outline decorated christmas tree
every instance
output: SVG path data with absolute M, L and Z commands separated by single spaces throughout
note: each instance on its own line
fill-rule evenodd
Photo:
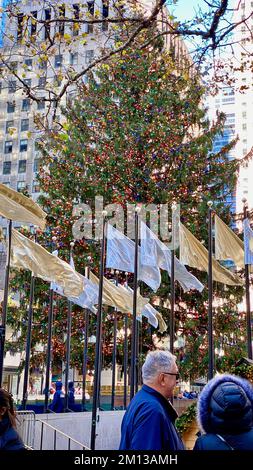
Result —
M 88 204 L 94 209 L 95 196 L 103 196 L 104 204 L 119 203 L 125 209 L 127 204 L 165 204 L 180 203 L 182 221 L 200 240 L 207 241 L 207 201 L 212 200 L 216 211 L 227 224 L 231 219 L 230 209 L 226 202 L 226 195 L 234 191 L 239 162 L 229 160 L 227 154 L 236 142 L 232 142 L 217 153 L 213 153 L 213 143 L 216 136 L 223 133 L 225 115 L 217 115 L 217 122 L 210 123 L 204 106 L 205 88 L 198 75 L 187 61 L 182 62 L 164 48 L 160 40 L 149 48 L 142 49 L 142 44 L 148 40 L 146 32 L 133 49 L 124 50 L 121 56 L 99 66 L 95 73 L 91 73 L 87 84 L 79 83 L 76 95 L 62 111 L 62 123 L 40 138 L 42 154 L 39 181 L 43 194 L 39 200 L 48 215 L 48 231 L 44 234 L 38 233 L 38 241 L 50 249 L 53 236 L 61 258 L 68 260 L 69 244 L 73 238 L 72 227 L 78 217 L 73 215 L 73 208 L 78 203 Z M 203 374 L 207 371 L 207 287 L 201 294 L 197 292 L 184 293 L 177 284 L 176 293 L 176 334 L 185 339 L 185 346 L 177 343 L 182 375 L 193 378 Z M 214 283 L 214 299 L 222 299 L 214 314 L 215 348 L 223 348 L 225 355 L 218 358 L 216 365 L 218 369 L 229 368 L 235 357 L 242 355 L 245 345 L 245 318 L 238 314 L 237 305 L 243 294 L 241 287 L 228 287 Z M 34 313 L 33 340 L 33 363 L 38 364 L 44 360 L 43 353 L 36 353 L 35 344 L 46 342 L 48 306 L 48 285 L 36 279 L 36 305 Z M 74 252 L 75 269 L 84 274 L 87 264 L 97 273 L 99 267 L 100 241 L 83 239 L 76 241 Z M 63 298 L 55 297 L 54 316 L 53 356 L 55 363 L 65 358 L 64 336 L 67 316 L 67 301 Z M 9 322 L 14 329 L 22 331 L 15 346 L 22 349 L 26 331 L 24 316 L 29 294 L 29 275 L 21 273 L 13 279 L 13 287 L 18 290 L 24 288 L 23 308 L 9 310 Z M 72 362 L 81 370 L 84 323 L 84 312 L 74 305 L 72 327 Z M 145 285 L 141 286 L 143 294 L 150 297 L 169 326 L 170 306 L 170 280 L 164 271 L 160 290 L 154 295 Z M 112 358 L 112 339 L 113 317 L 111 310 L 105 309 L 103 324 L 103 366 L 109 366 Z M 149 325 L 143 320 L 141 328 L 142 353 L 153 347 Z M 118 362 L 123 363 L 123 338 L 118 338 Z M 207 285 L 207 274 L 193 271 L 196 276 Z M 91 334 L 95 334 L 95 316 L 91 314 Z M 119 330 L 123 324 L 123 316 L 119 313 Z M 93 366 L 91 345 L 88 363 Z M 120 276 L 120 283 L 126 279 L 123 272 Z M 109 279 L 112 275 L 108 269 L 105 274 Z M 130 286 L 133 279 L 129 276 Z

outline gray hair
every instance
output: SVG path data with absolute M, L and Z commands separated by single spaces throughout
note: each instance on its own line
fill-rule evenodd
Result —
M 143 383 L 149 382 L 152 383 L 155 379 L 158 374 L 162 372 L 170 372 L 177 358 L 167 350 L 157 350 L 148 353 L 145 361 L 142 367 L 142 373 Z

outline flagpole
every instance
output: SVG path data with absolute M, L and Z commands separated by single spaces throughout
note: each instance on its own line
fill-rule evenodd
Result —
M 212 270 L 212 263 L 213 247 L 212 224 L 212 214 L 213 216 L 212 205 L 213 205 L 212 201 L 207 202 L 208 208 L 208 380 L 213 379 L 214 369 L 214 354 L 213 331 L 213 291 Z
M 66 353 L 65 374 L 65 391 L 64 408 L 64 412 L 68 411 L 68 387 L 69 373 L 70 363 L 71 341 L 71 336 L 72 314 L 72 304 L 73 303 L 68 300 L 67 322 L 67 328 L 66 349 Z M 71 262 L 73 255 L 73 248 L 75 243 L 74 242 L 70 242 L 70 262 Z
M 137 327 L 137 300 L 138 278 L 138 259 L 139 237 L 139 213 L 141 209 L 138 205 L 135 209 L 135 245 L 134 268 L 134 278 L 133 301 L 133 310 L 132 321 L 131 344 L 131 361 L 130 392 L 130 400 L 132 400 L 135 391 L 135 387 L 137 368 L 137 359 L 136 355 L 137 351 L 136 345 Z
M 126 312 L 124 320 L 124 409 L 126 409 L 127 405 L 127 398 L 128 392 L 127 388 L 128 386 L 128 354 L 128 315 Z M 125 272 L 126 278 L 126 286 L 128 286 L 128 272 Z
M 174 220 L 174 213 L 176 209 L 176 205 L 174 202 L 172 205 L 172 240 L 171 261 L 171 305 L 170 326 L 170 351 L 173 355 L 174 353 L 174 341 L 175 321 L 175 241 Z
M 0 326 L 0 387 L 2 387 L 3 374 L 4 362 L 4 352 L 5 342 L 6 326 L 7 316 L 8 302 L 9 284 L 10 262 L 11 247 L 12 235 L 12 220 L 9 220 L 8 235 L 8 248 L 6 264 L 5 275 L 5 279 L 4 296 L 3 301 L 2 318 L 2 322 Z
M 50 412 L 50 410 L 48 406 L 49 396 L 49 386 L 50 372 L 51 366 L 52 344 L 52 340 L 53 318 L 53 299 L 54 293 L 53 289 L 50 288 L 49 297 L 49 301 L 48 322 L 48 333 L 47 348 L 46 369 L 45 386 L 45 390 L 44 388 L 45 393 L 44 412 L 46 413 Z M 56 240 L 56 236 L 52 237 L 52 244 L 53 246 Z
M 92 417 L 91 430 L 91 441 L 90 446 L 91 450 L 95 450 L 96 431 L 97 415 L 97 410 L 99 393 L 99 389 L 101 370 L 101 353 L 102 347 L 101 343 L 102 335 L 102 315 L 103 293 L 103 283 L 105 264 L 105 255 L 106 233 L 106 220 L 107 212 L 102 210 L 103 224 L 102 241 L 100 261 L 99 293 L 97 318 L 96 339 L 95 364 L 95 369 L 93 389 Z
M 245 263 L 245 278 L 246 300 L 246 313 L 247 335 L 247 346 L 248 358 L 252 360 L 252 341 L 251 320 L 251 316 L 250 295 L 250 286 L 249 269 L 249 265 Z M 245 198 L 242 201 L 244 205 L 243 207 L 244 213 L 244 220 L 248 218 L 248 211 L 247 202 Z
M 116 370 L 116 363 L 117 343 L 117 310 L 118 309 L 114 308 L 114 313 L 113 334 L 113 345 L 112 366 L 112 384 L 111 405 L 111 410 L 114 410 L 115 404 L 115 390 Z M 116 286 L 118 286 L 118 280 L 119 272 L 120 271 L 116 270 Z
M 83 367 L 82 374 L 83 378 L 82 383 L 82 411 L 87 411 L 86 406 L 85 408 L 86 400 L 86 382 L 87 368 L 88 350 L 88 346 L 89 326 L 89 313 L 88 309 L 85 309 L 85 323 L 84 340 L 83 361 Z M 90 268 L 88 265 L 87 268 L 85 268 L 87 272 L 85 274 L 88 279 L 90 278 Z M 91 258 L 92 257 L 88 257 L 89 262 Z

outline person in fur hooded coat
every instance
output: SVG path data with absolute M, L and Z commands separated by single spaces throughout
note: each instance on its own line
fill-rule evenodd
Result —
M 197 418 L 200 429 L 204 434 L 198 437 L 193 450 L 253 450 L 253 388 L 250 382 L 237 376 L 227 374 L 223 374 L 211 379 L 203 389 L 199 397 L 197 407 Z

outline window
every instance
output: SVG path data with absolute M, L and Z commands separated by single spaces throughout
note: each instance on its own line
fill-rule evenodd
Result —
M 60 77 L 57 75 L 55 75 L 54 80 L 54 86 L 55 86 L 59 87 L 61 84 L 61 77 Z
M 29 87 L 31 87 L 31 84 L 32 82 L 30 78 L 28 79 L 24 79 L 24 83 Z
M 59 20 L 60 18 L 64 19 L 65 15 L 65 5 L 61 5 L 59 8 Z M 62 37 L 64 34 L 64 30 L 65 26 L 64 21 L 59 21 L 59 33 Z
M 89 64 L 92 60 L 94 57 L 94 51 L 92 50 L 87 50 L 85 53 L 85 60 L 86 64 Z
M 20 160 L 18 163 L 18 173 L 25 173 L 26 171 L 26 160 Z
M 71 53 L 70 56 L 70 65 L 77 65 L 78 63 L 78 54 L 77 52 L 75 53 Z
M 10 187 L 10 182 L 3 182 L 2 184 L 8 187 Z
M 62 63 L 62 55 L 60 54 L 61 55 L 56 55 L 55 58 L 55 67 L 57 68 L 61 67 Z
M 40 160 L 41 159 L 38 158 L 34 159 L 33 170 L 35 173 L 39 172 L 40 166 Z
M 8 83 L 8 89 L 9 93 L 15 93 L 16 89 L 16 81 L 10 80 Z
M 242 126 L 243 131 L 244 130 L 247 130 L 247 125 L 245 122 Z
M 47 77 L 43 76 L 41 77 L 40 77 L 38 82 L 38 86 L 40 89 L 44 89 L 46 85 L 46 78 Z
M 44 38 L 46 40 L 50 38 L 50 23 L 45 23 Z M 51 9 L 45 9 L 45 21 L 50 21 L 51 19 Z
M 95 4 L 94 0 L 93 1 L 89 1 L 87 2 L 88 16 L 89 19 L 93 19 L 91 18 L 94 17 L 94 2 Z M 89 33 L 93 33 L 93 24 L 88 24 L 88 28 L 87 32 Z
M 44 60 L 39 59 L 38 63 L 39 61 L 39 68 L 44 70 L 45 69 L 47 68 L 47 62 L 48 61 Z
M 31 11 L 32 16 L 31 21 L 31 36 L 35 35 L 37 30 L 37 11 L 33 11 L 32 13 Z
M 22 13 L 17 15 L 17 42 L 20 42 L 22 40 L 23 30 L 23 19 L 24 15 Z
M 7 102 L 7 113 L 11 113 L 15 112 L 15 102 Z
M 102 0 L 102 17 L 103 19 L 107 19 L 109 15 L 109 1 L 107 0 Z M 102 23 L 102 31 L 107 31 L 108 29 L 108 23 L 107 21 Z
M 26 66 L 28 70 L 32 70 L 32 59 L 25 59 L 24 64 L 25 62 L 25 66 Z
M 30 107 L 30 101 L 27 97 L 26 99 L 23 99 L 22 104 L 22 109 L 20 110 L 25 111 L 29 111 Z
M 37 109 L 40 110 L 44 110 L 45 108 L 45 101 L 41 101 L 43 100 L 39 101 L 38 101 L 37 105 Z
M 9 133 L 9 131 L 14 125 L 14 121 L 12 120 L 8 120 L 10 121 L 6 121 L 6 133 Z
M 25 189 L 26 187 L 26 182 L 24 181 L 18 181 L 17 184 L 17 191 L 19 192 Z
M 21 122 L 21 132 L 28 131 L 29 129 L 29 119 L 22 119 Z
M 245 118 L 247 117 L 247 112 L 245 111 L 243 112 L 242 113 L 242 117 Z
M 6 154 L 12 153 L 13 143 L 12 141 L 5 141 L 4 152 Z
M 35 193 L 41 192 L 40 191 L 39 184 L 37 180 L 33 180 L 32 188 L 32 192 Z
M 74 4 L 73 7 L 73 15 L 75 20 L 79 20 L 80 16 L 80 6 L 78 4 Z M 79 23 L 77 22 L 75 23 L 73 23 L 73 36 L 77 36 L 79 33 Z
M 244 148 L 243 151 L 243 152 L 244 157 L 247 153 L 247 148 Z
M 21 139 L 20 142 L 20 152 L 26 152 L 28 147 L 28 139 Z
M 6 175 L 10 174 L 11 172 L 11 161 L 4 161 L 3 164 L 3 174 Z
M 14 62 L 10 62 L 9 65 L 10 70 L 13 71 L 17 72 L 18 64 L 16 61 L 12 61 Z

